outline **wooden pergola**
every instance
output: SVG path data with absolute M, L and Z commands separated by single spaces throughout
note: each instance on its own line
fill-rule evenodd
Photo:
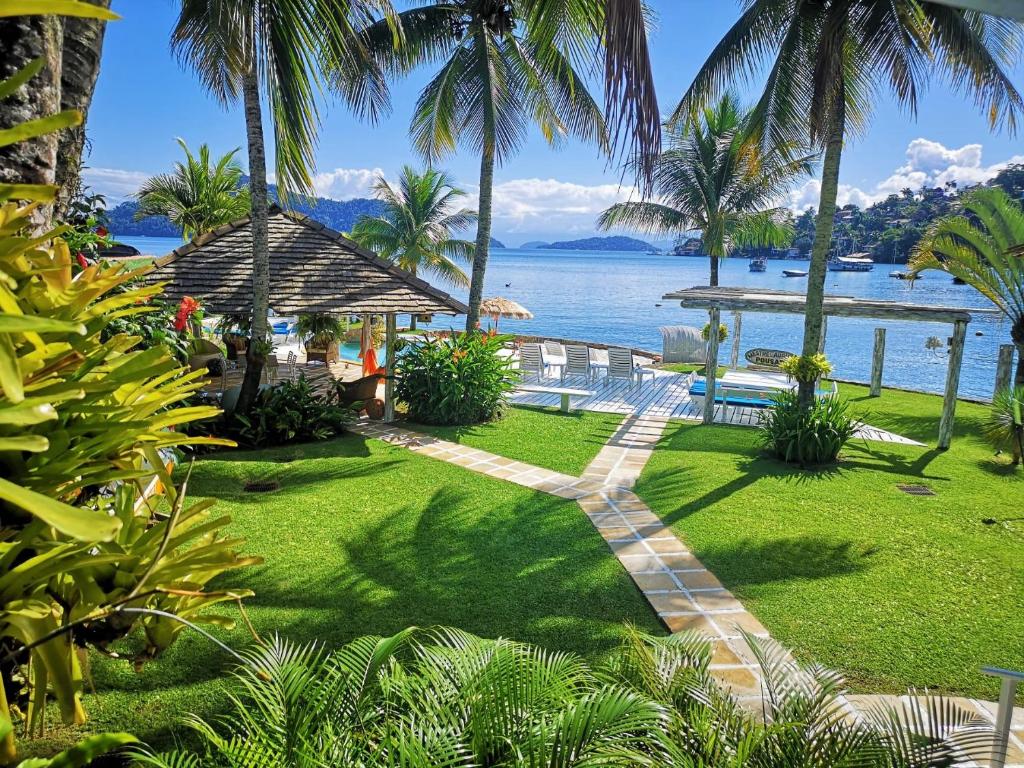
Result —
M 951 442 L 967 326 L 973 314 L 989 314 L 991 310 L 922 305 L 880 300 L 857 299 L 849 296 L 825 295 L 823 307 L 825 320 L 830 316 L 945 323 L 953 324 L 942 416 L 939 427 L 938 448 L 947 449 Z M 737 363 L 742 312 L 806 314 L 806 296 L 802 293 L 769 289 L 734 287 L 693 287 L 663 295 L 665 300 L 678 300 L 683 308 L 708 310 L 711 329 L 718 328 L 723 310 L 736 312 L 737 323 L 733 338 L 733 366 Z M 884 329 L 877 329 L 875 336 L 871 389 L 873 396 L 880 394 L 885 335 Z M 718 333 L 709 333 L 707 356 L 707 393 L 715 393 L 716 366 L 709 363 L 718 361 Z M 705 398 L 704 423 L 712 423 L 714 415 L 714 395 Z M 826 330 L 823 326 L 822 349 Z
M 337 315 L 360 314 L 383 314 L 386 319 L 385 421 L 394 420 L 393 376 L 397 335 L 397 314 L 465 314 L 469 309 L 457 300 L 312 219 L 274 206 L 269 216 L 270 307 L 280 315 L 323 313 Z M 154 271 L 145 278 L 151 283 L 164 283 L 164 296 L 175 303 L 187 295 L 201 300 L 204 309 L 214 314 L 242 314 L 252 312 L 252 238 L 250 218 L 244 218 L 199 237 L 158 260 Z

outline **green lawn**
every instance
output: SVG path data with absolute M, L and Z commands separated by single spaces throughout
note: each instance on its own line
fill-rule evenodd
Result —
M 577 411 L 567 414 L 556 408 L 512 407 L 500 421 L 469 427 L 436 427 L 409 422 L 409 428 L 516 460 L 572 475 L 579 475 L 613 434 L 623 419 L 622 414 L 614 414 Z
M 662 631 L 656 617 L 577 505 L 372 440 L 348 436 L 329 442 L 264 451 L 220 454 L 197 462 L 190 485 L 191 498 L 217 497 L 216 511 L 233 517 L 232 532 L 247 537 L 246 552 L 264 556 L 266 564 L 219 580 L 217 587 L 251 587 L 257 595 L 246 603 L 259 632 L 337 645 L 361 634 L 392 633 L 409 625 L 454 625 L 487 637 L 508 636 L 598 658 L 617 643 L 624 621 L 654 632 Z M 135 673 L 130 664 L 95 656 L 91 668 L 98 694 L 85 696 L 91 730 L 126 730 L 146 739 L 165 740 L 171 721 L 190 711 L 209 715 L 224 704 L 223 681 L 228 658 L 204 639 L 188 632 L 161 658 Z M 282 488 L 269 494 L 244 494 L 241 486 L 253 479 L 276 479 Z M 233 646 L 245 647 L 248 635 L 240 628 L 219 635 Z
M 978 672 L 982 665 L 1024 668 L 1024 473 L 1010 471 L 977 436 L 984 406 L 959 403 L 956 435 L 950 451 L 852 441 L 837 469 L 821 472 L 799 471 L 760 454 L 754 429 L 724 426 L 672 425 L 635 489 L 769 629 L 800 656 L 842 670 L 858 691 L 895 693 L 912 686 L 996 699 L 999 684 Z M 941 398 L 886 390 L 880 399 L 867 398 L 866 388 L 843 385 L 841 392 L 871 424 L 935 444 Z M 897 483 L 923 484 L 936 491 L 933 497 L 910 497 L 896 488 Z

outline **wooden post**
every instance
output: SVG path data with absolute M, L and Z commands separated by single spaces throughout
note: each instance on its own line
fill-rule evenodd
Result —
M 997 365 L 993 397 L 1003 390 L 1009 388 L 1011 380 L 1015 349 L 1015 345 L 1000 345 L 998 353 Z
M 386 349 L 385 354 L 386 364 L 384 423 L 392 423 L 395 417 L 394 396 L 394 372 L 397 335 L 397 319 L 395 313 L 387 313 L 386 318 Z
M 818 347 L 818 353 L 824 353 L 826 341 L 828 317 L 829 316 L 823 315 L 822 319 L 821 334 Z
M 720 310 L 717 306 L 708 310 L 710 320 L 705 372 L 706 376 L 706 389 L 703 413 L 703 424 L 710 424 L 714 422 L 714 417 L 719 340 Z
M 957 320 L 954 325 L 954 332 L 950 347 L 946 386 L 944 396 L 942 415 L 939 428 L 938 448 L 942 450 L 948 449 L 950 445 L 953 431 L 957 395 L 962 363 L 967 324 L 967 320 Z
M 733 313 L 734 317 L 733 334 L 732 348 L 731 352 L 730 367 L 734 369 L 738 368 L 739 362 L 740 344 L 742 325 L 742 313 L 737 311 Z
M 874 331 L 874 347 L 873 351 L 870 389 L 869 393 L 871 397 L 879 397 L 881 393 L 885 346 L 886 332 L 886 328 L 876 328 Z

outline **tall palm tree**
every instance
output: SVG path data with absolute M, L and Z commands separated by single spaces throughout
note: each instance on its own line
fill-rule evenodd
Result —
M 714 48 L 680 103 L 672 119 L 684 121 L 737 77 L 754 77 L 768 71 L 763 93 L 755 109 L 755 122 L 766 145 L 808 137 L 814 147 L 824 149 L 821 189 L 807 290 L 803 355 L 813 355 L 818 349 L 822 331 L 824 282 L 834 219 L 843 141 L 865 131 L 874 99 L 884 87 L 911 114 L 915 113 L 918 95 L 930 74 L 943 74 L 954 88 L 969 94 L 986 113 L 992 126 L 1015 130 L 1024 102 L 1007 73 L 1020 53 L 1021 23 L 923 0 L 744 0 L 741 17 Z M 808 405 L 813 397 L 813 382 L 800 382 L 801 401 Z
M 670 130 L 670 148 L 660 155 L 654 166 L 653 183 L 657 201 L 633 201 L 616 204 L 601 214 L 597 225 L 602 229 L 622 227 L 649 233 L 677 235 L 694 230 L 701 230 L 704 249 L 710 259 L 710 286 L 719 285 L 719 261 L 739 246 L 781 246 L 790 242 L 793 234 L 782 208 L 772 205 L 794 182 L 811 173 L 814 156 L 796 156 L 790 150 L 796 148 L 776 146 L 761 148 L 751 130 L 751 113 L 742 111 L 734 95 L 726 94 L 715 105 L 702 109 L 699 119 Z
M 253 290 L 252 341 L 249 345 L 248 364 L 236 410 L 246 412 L 255 398 L 267 351 L 267 314 L 269 305 L 268 198 L 261 96 L 267 99 L 274 134 L 276 180 L 280 201 L 285 204 L 293 193 L 312 194 L 315 141 L 319 125 L 318 97 L 329 87 L 358 114 L 376 121 L 388 104 L 386 83 L 357 32 L 381 13 L 390 29 L 393 16 L 388 0 L 305 0 L 296 3 L 277 0 L 181 0 L 181 11 L 172 35 L 172 46 L 182 61 L 195 70 L 206 88 L 225 106 L 242 101 L 245 116 L 250 179 L 253 252 Z
M 925 269 L 943 270 L 970 285 L 994 304 L 1011 323 L 1010 336 L 1017 350 L 1018 360 L 1014 382 L 1017 387 L 1024 386 L 1024 208 L 997 186 L 969 191 L 960 197 L 964 214 L 940 218 L 931 224 L 914 250 L 909 266 L 914 275 Z
M 469 278 L 457 264 L 472 261 L 474 246 L 472 242 L 453 237 L 453 233 L 466 228 L 477 220 L 476 212 L 466 208 L 456 208 L 458 201 L 466 195 L 447 173 L 428 168 L 420 174 L 408 165 L 403 167 L 397 188 L 380 176 L 373 187 L 374 196 L 384 204 L 384 212 L 378 217 L 361 216 L 351 233 L 354 240 L 415 275 L 425 271 L 457 286 L 469 286 Z M 414 329 L 417 317 L 413 314 L 411 322 Z
M 582 67 L 592 68 L 605 25 L 605 0 L 563 0 L 557 3 L 529 0 L 513 3 L 503 0 L 437 0 L 399 14 L 404 42 L 388 62 L 396 71 L 407 71 L 425 62 L 442 62 L 440 70 L 419 95 L 411 125 L 412 142 L 430 163 L 454 152 L 460 143 L 480 154 L 479 217 L 468 304 L 467 331 L 477 327 L 492 228 L 494 168 L 520 150 L 531 124 L 536 124 L 549 144 L 557 145 L 568 136 L 596 143 L 603 152 L 611 148 L 603 112 L 589 92 L 585 78 L 576 71 Z M 384 22 L 368 31 L 368 38 L 384 60 L 392 50 Z M 625 50 L 647 49 L 632 37 L 638 30 L 623 25 L 629 32 L 617 32 Z
M 183 140 L 179 138 L 178 142 L 186 156 L 185 161 L 176 163 L 174 173 L 157 175 L 147 180 L 136 195 L 140 207 L 134 217 L 140 219 L 161 214 L 181 228 L 183 235 L 187 240 L 210 231 L 222 225 L 244 217 L 251 209 L 251 196 L 248 188 L 241 186 L 244 171 L 235 158 L 238 148 L 227 153 L 213 163 L 208 145 L 200 145 L 198 157 L 194 155 Z

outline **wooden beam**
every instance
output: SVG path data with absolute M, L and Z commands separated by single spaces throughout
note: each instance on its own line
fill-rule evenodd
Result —
M 954 324 L 954 333 L 951 341 L 946 386 L 944 395 L 942 415 L 939 428 L 938 448 L 944 450 L 949 448 L 951 441 L 954 425 L 956 402 L 961 371 L 967 322 L 959 321 Z
M 395 313 L 387 313 L 386 318 L 386 347 L 385 354 L 386 364 L 384 421 L 388 423 L 393 422 L 395 417 L 394 396 L 394 372 L 397 336 L 397 318 Z
M 742 313 L 737 311 L 733 313 L 734 315 L 733 336 L 730 363 L 730 367 L 734 369 L 739 367 L 739 360 L 742 325 Z
M 871 397 L 879 397 L 881 394 L 884 359 L 886 336 L 886 328 L 876 328 L 874 331 L 874 348 L 873 350 L 870 389 L 869 393 Z
M 720 310 L 712 307 L 709 311 L 709 327 L 705 374 L 706 378 L 706 389 L 703 413 L 703 424 L 711 424 L 714 420 L 714 415 L 719 342 Z
M 993 397 L 1003 390 L 1009 388 L 1011 380 L 1015 349 L 1015 345 L 1000 345 L 998 353 L 997 365 Z

